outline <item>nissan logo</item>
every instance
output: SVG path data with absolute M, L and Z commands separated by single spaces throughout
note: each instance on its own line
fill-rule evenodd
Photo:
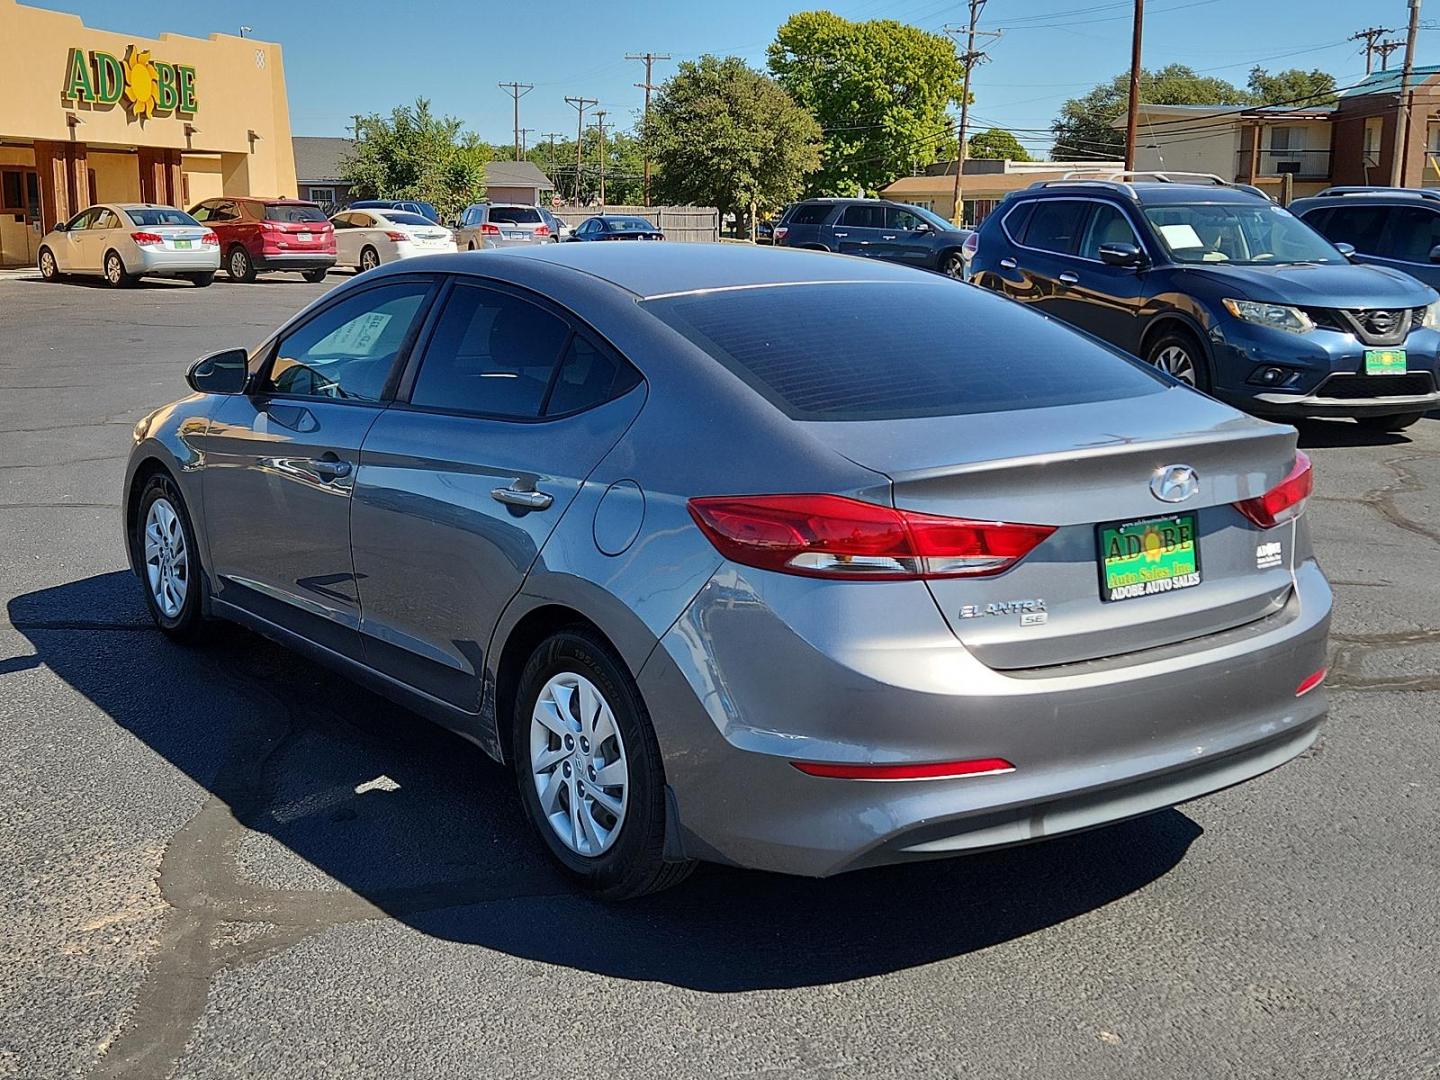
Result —
M 1194 496 L 1199 491 L 1199 480 L 1195 471 L 1190 465 L 1174 464 L 1160 468 L 1150 482 L 1150 488 L 1155 498 L 1168 503 L 1179 503 Z

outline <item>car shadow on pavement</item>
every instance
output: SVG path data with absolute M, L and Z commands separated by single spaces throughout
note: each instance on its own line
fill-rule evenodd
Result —
M 950 958 L 1040 931 L 1124 897 L 1171 871 L 1202 831 L 1175 809 L 1072 837 L 967 857 L 867 870 L 819 881 L 709 866 L 672 891 L 620 905 L 602 905 L 572 891 L 524 823 L 510 774 L 470 744 L 239 627 L 219 626 L 204 647 L 181 648 L 151 628 L 135 580 L 123 570 L 25 594 L 8 603 L 9 621 L 33 644 L 35 658 L 17 658 L 17 671 L 42 664 L 123 728 L 229 808 L 229 815 L 209 815 L 231 830 L 201 872 L 205 894 L 233 904 L 351 890 L 397 920 L 426 934 L 614 977 L 656 981 L 712 992 L 807 986 L 858 979 Z
M 1299 433 L 1298 446 L 1302 449 L 1316 449 L 1385 446 L 1409 446 L 1412 442 L 1411 429 L 1394 432 L 1384 432 L 1365 427 L 1349 419 L 1319 419 L 1307 418 L 1298 420 L 1295 425 Z M 1430 423 L 1440 418 L 1440 411 L 1428 413 L 1416 426 Z

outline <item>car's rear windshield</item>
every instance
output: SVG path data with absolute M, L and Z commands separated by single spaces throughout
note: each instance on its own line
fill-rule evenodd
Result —
M 605 219 L 611 231 L 624 232 L 650 232 L 656 230 L 655 224 L 645 219 L 636 217 L 606 217 Z
M 679 295 L 647 301 L 643 306 L 692 341 L 794 420 L 859 421 L 1011 411 L 1141 396 L 1160 392 L 1171 384 L 1133 360 L 1021 307 L 955 283 L 922 281 L 801 284 Z
M 394 224 L 417 226 L 434 226 L 437 224 L 422 215 L 406 211 L 390 210 L 379 211 L 386 220 Z
M 198 222 L 186 212 L 171 208 L 141 209 L 132 208 L 124 211 L 136 226 L 143 227 L 170 226 L 199 226 Z
M 490 207 L 489 220 L 493 223 L 518 224 L 540 224 L 543 220 L 538 210 L 534 208 L 524 207 L 498 207 Z
M 325 222 L 329 220 L 318 206 L 303 204 L 267 204 L 264 209 L 264 216 L 267 221 L 286 223 Z

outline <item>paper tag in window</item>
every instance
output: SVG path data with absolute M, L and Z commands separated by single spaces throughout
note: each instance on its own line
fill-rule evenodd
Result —
M 393 316 L 382 312 L 372 312 L 351 320 L 335 330 L 311 348 L 310 353 L 317 355 L 369 355 Z

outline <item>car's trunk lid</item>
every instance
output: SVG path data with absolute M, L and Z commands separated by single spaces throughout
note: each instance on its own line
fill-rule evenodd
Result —
M 1187 389 L 1174 389 L 1161 396 L 1039 409 L 908 420 L 807 425 L 816 436 L 851 460 L 891 477 L 895 506 L 919 512 L 978 520 L 1053 525 L 1057 530 L 1014 567 L 994 577 L 933 579 L 929 589 L 953 631 L 982 662 L 1000 669 L 1037 667 L 1107 657 L 1218 632 L 1265 616 L 1282 608 L 1291 587 L 1290 526 L 1261 531 L 1232 506 L 1279 484 L 1294 462 L 1295 430 L 1255 420 Z M 1176 515 L 1192 515 L 1198 543 L 1198 583 L 1114 600 L 1102 599 L 1101 526 L 1143 523 L 1118 537 L 1124 544 L 1153 526 L 1162 545 Z M 1198 480 L 1198 492 L 1180 503 L 1163 502 L 1152 490 L 1151 479 L 1172 464 L 1190 466 Z M 1147 575 L 1170 561 L 1163 557 L 1132 564 Z

